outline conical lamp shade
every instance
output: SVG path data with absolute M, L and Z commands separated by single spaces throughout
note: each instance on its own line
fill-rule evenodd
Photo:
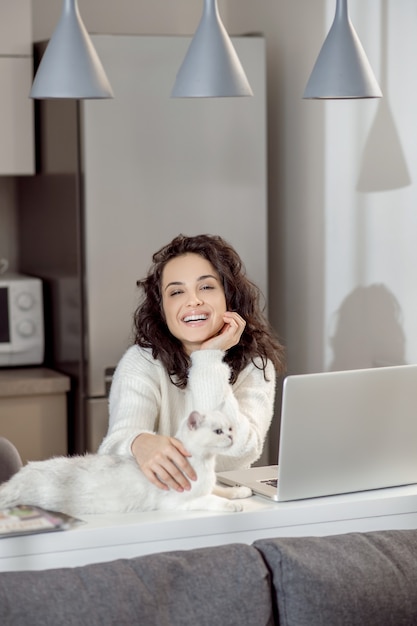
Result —
M 382 97 L 382 93 L 373 72 L 362 46 L 348 15 L 347 0 L 337 0 L 335 19 L 320 52 L 308 82 L 303 96 L 305 99 L 316 98 L 320 99 L 377 98 Z
M 252 91 L 233 45 L 219 16 L 217 0 L 204 0 L 203 14 L 196 32 L 191 42 L 183 62 L 178 72 L 171 97 L 229 97 L 252 96 Z
M 56 98 L 92 99 L 97 98 L 113 98 L 113 92 L 98 56 L 80 16 L 76 0 L 63 0 L 63 9 L 57 26 L 45 51 L 35 77 L 30 94 L 31 98 L 43 99 Z

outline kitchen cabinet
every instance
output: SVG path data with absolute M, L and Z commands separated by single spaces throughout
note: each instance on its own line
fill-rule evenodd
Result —
M 41 460 L 60 455 L 66 455 L 68 451 L 67 424 L 67 393 L 70 388 L 70 378 L 58 372 L 45 368 L 13 368 L 0 370 L 0 435 L 7 438 L 16 446 L 24 462 L 35 460 Z
M 29 97 L 33 74 L 32 33 L 32 13 L 30 0 L 3 0 L 0 4 L 0 79 L 1 101 L 0 128 L 0 175 L 34 174 L 35 169 L 34 124 L 34 103 Z

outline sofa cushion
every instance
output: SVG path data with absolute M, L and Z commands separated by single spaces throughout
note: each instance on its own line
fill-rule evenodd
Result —
M 258 550 L 243 544 L 231 544 L 225 546 L 164 553 L 80 567 L 38 571 L 9 572 L 0 574 L 0 625 L 5 626 L 118 626 L 139 624 L 145 626 L 212 626 L 216 624 L 231 626 L 255 624 L 259 626 L 272 626 L 271 586 L 269 573 Z
M 407 626 L 417 625 L 417 530 L 402 530 L 350 534 L 322 537 L 305 537 L 258 540 L 253 544 L 263 555 L 272 575 L 279 615 L 280 626 Z

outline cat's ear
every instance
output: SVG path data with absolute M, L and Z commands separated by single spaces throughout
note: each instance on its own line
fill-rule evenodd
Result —
M 202 415 L 197 411 L 192 411 L 189 416 L 187 422 L 188 426 L 190 430 L 195 430 L 199 428 L 202 423 L 204 419 L 203 415 Z

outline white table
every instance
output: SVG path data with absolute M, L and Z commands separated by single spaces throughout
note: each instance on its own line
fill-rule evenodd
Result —
M 417 485 L 285 503 L 276 503 L 260 497 L 252 497 L 244 501 L 245 510 L 239 513 L 191 512 L 153 512 L 112 515 L 96 515 L 82 516 L 85 523 L 71 530 L 42 534 L 0 539 L 0 571 L 34 570 L 85 565 L 90 563 L 110 561 L 119 558 L 127 558 L 164 551 L 180 550 L 238 542 L 250 544 L 257 539 L 263 538 L 291 536 L 323 535 L 393 529 L 417 529 Z

